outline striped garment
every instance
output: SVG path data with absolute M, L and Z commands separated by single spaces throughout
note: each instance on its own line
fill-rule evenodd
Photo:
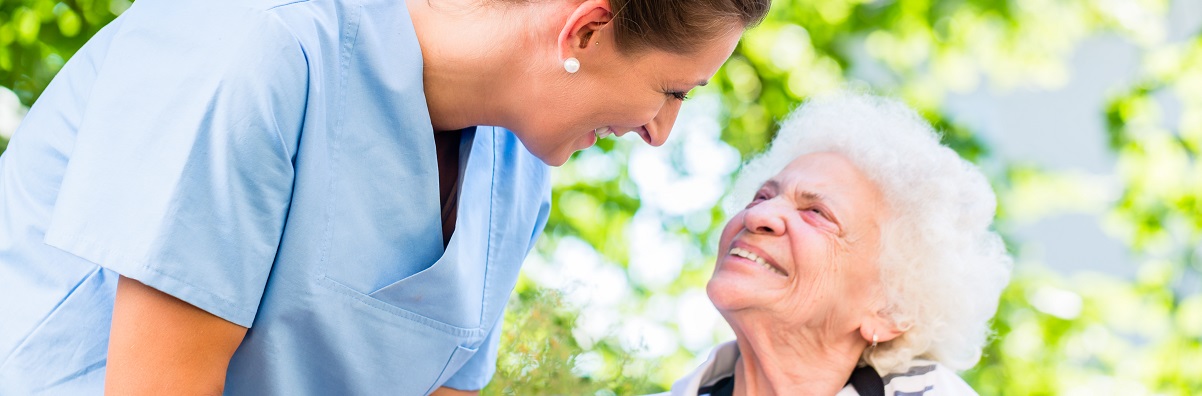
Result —
M 974 396 L 978 394 L 952 371 L 935 362 L 926 360 L 914 360 L 906 369 L 900 372 L 885 373 L 882 377 L 886 396 Z M 656 396 L 711 396 L 710 392 L 719 381 L 733 376 L 739 353 L 737 344 L 733 341 L 717 346 L 706 361 L 693 372 L 677 381 L 670 391 Z M 834 396 L 860 396 L 851 385 L 847 385 Z

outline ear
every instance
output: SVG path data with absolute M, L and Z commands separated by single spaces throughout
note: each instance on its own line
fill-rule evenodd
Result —
M 592 38 L 613 19 L 613 14 L 608 0 L 586 0 L 574 8 L 569 15 L 557 39 L 557 47 L 561 61 L 571 57 L 575 57 L 580 50 L 589 48 L 593 45 Z
M 870 344 L 872 343 L 874 334 L 876 335 L 878 343 L 890 341 L 898 337 L 904 333 L 894 321 L 883 311 L 877 311 L 877 312 L 869 314 L 863 319 L 859 330 L 862 338 Z

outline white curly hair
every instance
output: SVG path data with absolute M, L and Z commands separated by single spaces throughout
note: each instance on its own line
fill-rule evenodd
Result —
M 833 152 L 845 156 L 879 186 L 891 216 L 881 225 L 879 269 L 887 305 L 886 312 L 904 333 L 893 340 L 865 350 L 860 360 L 884 373 L 905 368 L 913 359 L 931 359 L 957 371 L 975 366 L 989 335 L 989 322 L 996 311 L 1001 291 L 1008 282 L 1012 261 L 999 235 L 990 229 L 997 201 L 988 181 L 979 169 L 939 142 L 939 137 L 926 120 L 905 105 L 891 99 L 851 92 L 842 92 L 812 99 L 788 116 L 767 151 L 743 165 L 726 204 L 728 213 L 748 202 L 759 186 L 800 155 L 819 152 Z

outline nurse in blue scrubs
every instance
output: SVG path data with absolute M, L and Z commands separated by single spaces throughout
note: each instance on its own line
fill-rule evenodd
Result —
M 547 219 L 549 200 L 548 170 L 609 134 L 636 133 L 651 146 L 667 139 L 685 93 L 709 79 L 733 50 L 741 33 L 767 13 L 766 0 L 140 0 L 94 37 L 68 63 L 29 112 L 0 164 L 0 395 L 176 394 L 329 395 L 472 393 L 486 385 L 494 371 L 503 310 L 523 260 Z

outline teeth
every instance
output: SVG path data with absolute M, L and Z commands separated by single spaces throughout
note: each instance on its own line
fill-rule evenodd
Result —
M 785 274 L 767 263 L 764 259 L 749 251 L 744 249 L 735 247 L 730 250 L 730 254 L 736 256 L 746 258 L 759 264 L 766 269 L 783 276 L 785 276 Z
M 598 139 L 602 139 L 607 137 L 613 134 L 612 128 L 607 127 L 602 127 L 594 130 L 595 133 Z

